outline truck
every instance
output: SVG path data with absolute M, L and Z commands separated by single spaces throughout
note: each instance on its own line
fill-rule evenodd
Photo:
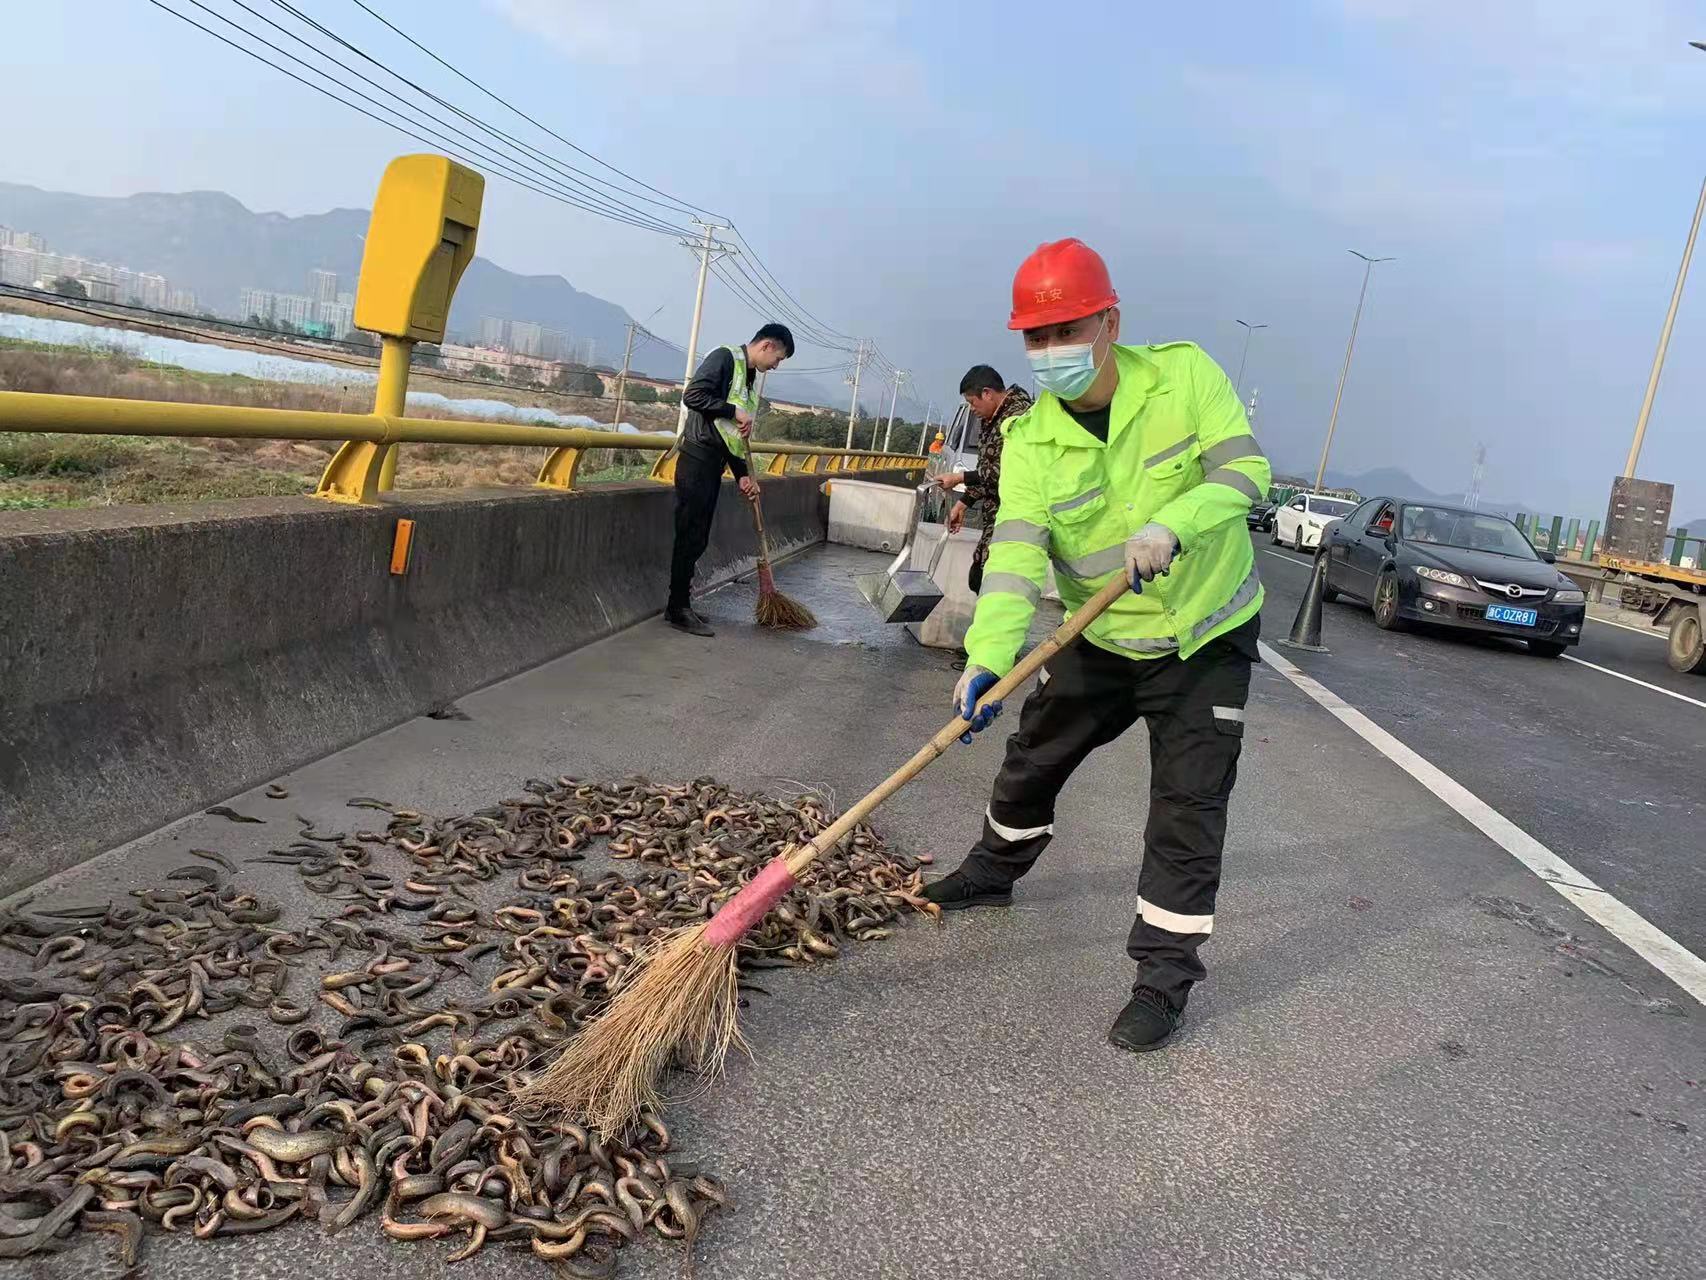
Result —
M 1667 664 L 1682 673 L 1706 674 L 1706 570 L 1660 561 L 1627 558 L 1612 552 L 1601 555 L 1599 565 L 1609 574 L 1621 574 L 1638 581 L 1623 588 L 1625 604 L 1633 604 L 1639 611 L 1652 614 L 1652 625 L 1667 629 Z

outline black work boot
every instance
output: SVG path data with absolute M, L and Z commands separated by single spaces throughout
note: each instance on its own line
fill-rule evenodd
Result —
M 1137 1052 L 1147 1052 L 1164 1048 L 1183 1020 L 1182 1011 L 1174 1008 L 1166 996 L 1152 988 L 1140 987 L 1124 1008 L 1108 1033 L 1108 1041 L 1117 1047 Z
M 972 883 L 961 871 L 957 870 L 925 886 L 922 897 L 935 903 L 944 911 L 952 911 L 981 906 L 1008 905 L 1012 900 L 1011 888 L 993 889 L 981 888 Z
M 676 629 L 696 636 L 709 637 L 714 636 L 714 632 L 707 622 L 689 607 L 679 609 L 671 608 L 665 610 L 664 619 L 667 624 Z

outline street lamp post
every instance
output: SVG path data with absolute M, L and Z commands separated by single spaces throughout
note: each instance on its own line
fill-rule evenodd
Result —
M 1635 472 L 1666 356 L 1671 335 L 1690 267 L 1693 252 L 1706 208 L 1706 182 L 1703 182 L 1670 301 L 1623 473 L 1624 478 L 1634 478 Z M 1706 52 L 1706 42 L 1690 41 L 1692 47 Z
M 1348 250 L 1352 254 L 1365 262 L 1365 274 L 1353 320 L 1344 361 L 1313 490 L 1319 493 L 1324 483 L 1324 475 L 1335 430 L 1343 393 L 1351 364 L 1360 319 L 1369 285 L 1373 265 L 1396 260 L 1392 257 L 1372 258 L 1355 250 Z
M 1244 344 L 1238 375 L 1235 384 L 1235 388 L 1241 398 L 1241 387 L 1251 343 L 1254 331 L 1268 327 L 1267 323 L 1254 325 L 1240 319 L 1235 322 L 1246 329 L 1246 340 Z

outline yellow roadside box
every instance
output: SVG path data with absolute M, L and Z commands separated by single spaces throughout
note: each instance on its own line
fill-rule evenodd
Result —
M 387 167 L 375 199 L 364 250 L 354 315 L 356 327 L 387 336 L 413 341 L 442 342 L 456 285 L 473 257 L 485 182 L 481 174 L 439 155 L 419 154 L 395 158 Z

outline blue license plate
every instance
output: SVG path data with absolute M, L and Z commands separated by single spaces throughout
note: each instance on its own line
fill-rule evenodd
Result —
M 1486 607 L 1485 616 L 1489 621 L 1531 627 L 1536 625 L 1538 616 L 1537 611 L 1532 609 L 1525 609 L 1499 605 Z

